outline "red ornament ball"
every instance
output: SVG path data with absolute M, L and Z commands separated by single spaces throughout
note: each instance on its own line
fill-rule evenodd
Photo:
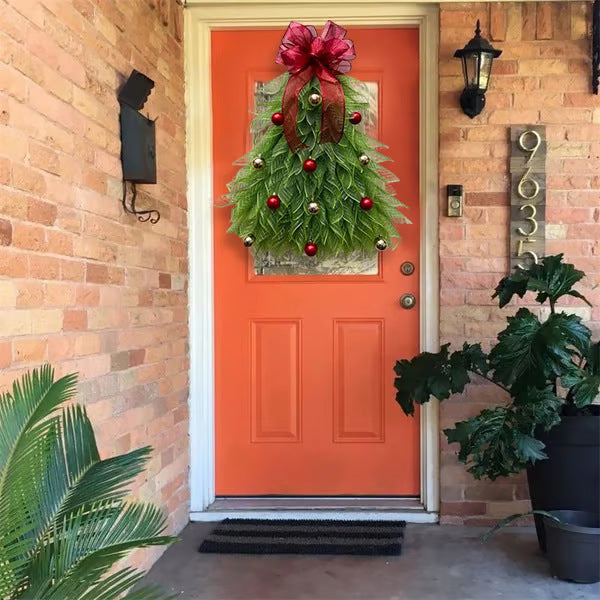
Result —
M 361 209 L 366 211 L 370 210 L 373 206 L 373 201 L 371 198 L 367 197 L 362 197 L 360 201 L 360 207 Z
M 315 171 L 317 168 L 317 164 L 315 160 L 311 158 L 307 158 L 303 163 L 303 168 L 305 171 L 310 173 Z
M 310 257 L 315 256 L 317 253 L 318 249 L 317 245 L 312 242 L 308 242 L 305 246 L 304 250 L 306 254 Z
M 271 195 L 267 200 L 266 204 L 269 209 L 274 210 L 278 209 L 280 207 L 281 203 L 280 198 L 276 195 Z
M 359 124 L 362 120 L 362 116 L 360 112 L 354 112 L 350 114 L 349 120 L 351 124 L 355 125 Z
M 272 113 L 271 120 L 273 124 L 278 126 L 282 125 L 284 121 L 284 117 L 282 113 L 278 112 Z

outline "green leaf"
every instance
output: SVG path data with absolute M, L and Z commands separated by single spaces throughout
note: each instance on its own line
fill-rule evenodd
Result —
M 561 313 L 554 313 L 543 323 L 528 309 L 522 308 L 512 317 L 508 317 L 508 327 L 498 335 L 498 343 L 490 353 L 490 363 L 494 371 L 494 378 L 508 386 L 515 386 L 514 393 L 518 393 L 520 388 L 531 386 L 541 388 L 554 379 L 565 375 L 576 369 L 573 359 L 573 353 L 584 354 L 589 346 L 590 332 L 578 316 Z
M 537 460 L 548 458 L 547 456 L 543 451 L 545 444 L 531 436 L 527 435 L 521 435 L 517 437 L 516 451 L 525 459 L 533 463 Z
M 163 535 L 165 516 L 156 507 L 124 502 L 127 484 L 141 472 L 150 452 L 148 448 L 100 461 L 92 427 L 82 406 L 73 405 L 57 413 L 58 406 L 73 395 L 75 376 L 71 375 L 54 382 L 52 370 L 46 366 L 25 376 L 13 386 L 13 394 L 0 396 L 0 414 L 3 418 L 0 433 L 3 455 L 0 503 L 0 597 L 27 600 L 62 600 L 68 598 L 115 600 L 144 574 L 128 569 L 109 573 L 117 561 L 135 548 L 172 543 L 174 538 Z
M 600 396 L 600 375 L 590 375 L 582 377 L 579 382 L 572 387 L 571 392 L 573 401 L 577 407 L 583 407 L 591 404 Z
M 492 298 L 499 298 L 500 309 L 510 302 L 513 296 L 517 295 L 522 299 L 527 291 L 528 276 L 525 272 L 518 270 L 515 273 L 502 279 L 497 286 L 493 295 Z
M 594 375 L 600 375 L 600 341 L 590 345 L 585 355 L 585 372 Z
M 532 462 L 546 457 L 542 450 L 544 445 L 533 437 L 530 432 L 524 433 L 520 428 L 524 426 L 529 431 L 532 427 L 532 422 L 521 423 L 521 413 L 512 407 L 499 406 L 494 408 L 482 410 L 480 414 L 465 421 L 456 423 L 454 428 L 444 430 L 449 443 L 459 443 L 458 459 L 468 466 L 468 471 L 477 479 L 486 477 L 492 480 L 519 472 Z
M 513 274 L 501 280 L 497 287 L 493 296 L 499 298 L 499 306 L 503 307 L 510 301 L 513 295 L 517 295 L 522 298 L 527 290 L 537 292 L 536 301 L 542 303 L 549 299 L 553 306 L 562 295 L 570 295 L 583 300 L 591 306 L 587 299 L 580 293 L 571 288 L 586 275 L 583 272 L 575 269 L 574 265 L 562 262 L 563 254 L 544 257 L 536 264 L 525 270 L 517 267 Z
M 449 354 L 449 344 L 445 344 L 438 353 L 425 352 L 410 360 L 401 360 L 396 363 L 394 370 L 397 376 L 393 382 L 397 391 L 396 399 L 406 415 L 414 415 L 414 403 L 423 404 L 428 401 L 432 396 L 441 401 L 448 398 L 451 394 L 462 392 L 470 380 L 468 372 L 472 371 L 484 374 L 489 370 L 486 357 L 478 344 L 474 345 L 465 344 L 462 350 Z
M 486 542 L 499 530 L 504 527 L 515 521 L 531 515 L 539 515 L 544 516 L 560 524 L 560 519 L 554 515 L 546 511 L 540 510 L 533 510 L 525 513 L 516 513 L 508 516 L 501 519 L 483 535 L 482 540 Z

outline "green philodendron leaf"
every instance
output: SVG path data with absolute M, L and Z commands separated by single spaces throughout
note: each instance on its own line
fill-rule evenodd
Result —
M 600 375 L 584 375 L 580 381 L 571 388 L 571 396 L 574 403 L 577 407 L 583 407 L 593 403 L 600 395 Z
M 443 430 L 449 442 L 459 444 L 458 459 L 468 466 L 468 470 L 477 480 L 485 476 L 491 480 L 517 473 L 525 468 L 531 462 L 545 457 L 542 451 L 544 445 L 531 435 L 522 433 L 519 428 L 520 422 L 519 415 L 510 407 L 500 406 L 490 409 L 484 409 L 480 414 L 462 422 L 456 423 L 454 428 Z M 527 429 L 531 428 L 530 423 L 525 423 Z
M 533 433 L 538 426 L 542 426 L 546 431 L 560 422 L 560 409 L 564 401 L 556 395 L 553 384 L 544 388 L 526 387 L 519 389 L 513 396 L 513 409 L 520 431 Z
M 561 296 L 570 295 L 579 298 L 591 306 L 588 300 L 580 293 L 571 288 L 585 276 L 584 272 L 577 270 L 571 263 L 562 263 L 563 255 L 559 254 L 543 257 L 539 262 L 526 269 L 516 268 L 514 273 L 502 279 L 496 288 L 493 298 L 498 297 L 500 307 L 505 306 L 515 294 L 522 298 L 527 291 L 537 292 L 536 301 L 542 303 L 549 299 L 553 305 Z
M 504 384 L 510 386 L 532 367 L 531 362 L 531 349 L 541 325 L 540 321 L 532 312 L 525 308 L 521 308 L 514 317 L 507 317 L 508 325 L 505 330 L 498 334 L 498 342 L 490 353 L 490 364 L 494 370 L 495 378 Z M 536 379 L 540 377 L 536 374 Z
M 547 456 L 543 451 L 545 444 L 531 436 L 527 435 L 521 435 L 516 438 L 517 443 L 516 447 L 517 451 L 524 459 L 532 462 L 533 463 L 537 460 L 545 459 Z
M 480 344 L 469 344 L 465 343 L 460 353 L 465 359 L 465 366 L 470 370 L 484 376 L 488 374 L 491 368 L 487 354 L 483 352 Z
M 576 367 L 573 361 L 578 355 L 584 355 L 589 345 L 591 332 L 576 315 L 561 313 L 554 313 L 543 323 L 528 309 L 522 308 L 512 317 L 508 317 L 508 327 L 498 335 L 498 343 L 490 353 L 490 363 L 494 370 L 495 379 L 509 387 L 514 386 L 513 393 L 518 394 L 521 388 L 530 386 L 542 388 L 554 379 L 572 372 Z
M 590 344 L 589 348 L 585 354 L 585 364 L 584 368 L 587 373 L 594 375 L 600 375 L 600 341 L 595 343 Z
M 528 276 L 522 271 L 516 271 L 513 274 L 502 279 L 498 284 L 492 297 L 493 298 L 498 298 L 500 309 L 509 303 L 514 295 L 518 295 L 521 299 L 527 291 L 527 284 Z
M 479 345 L 464 345 L 462 350 L 449 354 L 449 344 L 445 344 L 438 353 L 425 352 L 410 360 L 402 360 L 397 362 L 394 369 L 397 376 L 394 383 L 397 391 L 396 399 L 406 415 L 414 415 L 414 403 L 423 404 L 433 397 L 441 401 L 447 399 L 451 394 L 462 392 L 470 380 L 469 371 L 485 373 L 489 370 L 486 357 Z

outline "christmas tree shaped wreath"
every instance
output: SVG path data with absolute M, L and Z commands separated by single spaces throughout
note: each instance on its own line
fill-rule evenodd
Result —
M 328 20 L 320 37 L 314 27 L 291 22 L 284 35 L 275 61 L 286 66 L 288 72 L 266 84 L 251 129 L 257 141 L 251 152 L 234 163 L 241 166 L 225 197 L 227 206 L 233 205 L 230 231 L 241 237 L 245 246 L 276 255 L 303 251 L 309 256 L 346 254 L 356 250 L 368 253 L 384 250 L 399 240 L 395 223 L 410 223 L 398 208 L 406 207 L 396 199 L 392 184 L 399 179 L 381 164 L 389 159 L 378 151 L 385 146 L 365 134 L 358 126 L 369 107 L 369 94 L 365 84 L 345 74 L 351 69 L 350 61 L 355 58 L 353 42 L 344 38 L 346 30 Z

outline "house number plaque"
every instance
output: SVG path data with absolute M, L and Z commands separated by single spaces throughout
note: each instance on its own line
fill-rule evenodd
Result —
M 511 269 L 518 268 L 525 269 L 538 262 L 545 252 L 546 166 L 546 158 L 547 150 L 545 126 L 514 126 L 510 128 L 511 151 L 510 163 L 511 185 L 510 230 L 510 247 Z

